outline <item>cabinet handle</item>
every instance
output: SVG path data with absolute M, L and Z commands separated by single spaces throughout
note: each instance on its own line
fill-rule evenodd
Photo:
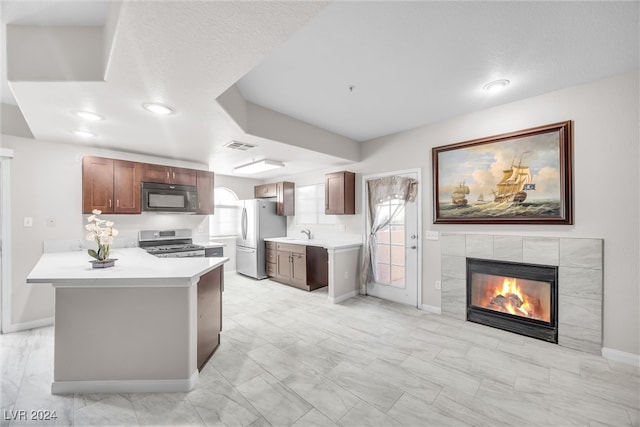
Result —
M 109 206 L 110 209 L 112 206 L 112 200 L 110 199 L 108 200 Z
M 172 177 L 175 181 L 175 172 L 172 172 Z
M 168 170 L 166 173 L 167 177 L 166 175 L 167 179 L 169 179 L 169 175 L 170 177 L 169 172 Z
M 116 207 L 120 208 L 119 207 L 119 199 L 117 199 L 116 202 Z

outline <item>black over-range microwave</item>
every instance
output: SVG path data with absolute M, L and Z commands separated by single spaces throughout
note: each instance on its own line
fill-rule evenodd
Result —
M 197 188 L 195 186 L 142 182 L 142 189 L 141 199 L 143 211 L 152 212 L 183 213 L 196 213 L 198 206 Z

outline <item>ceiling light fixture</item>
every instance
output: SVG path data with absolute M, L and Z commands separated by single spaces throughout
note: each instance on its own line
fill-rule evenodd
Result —
M 172 108 L 166 105 L 159 103 L 145 103 L 141 105 L 148 111 L 159 115 L 168 115 L 173 113 L 174 111 Z
M 80 118 L 87 120 L 94 121 L 99 121 L 104 120 L 104 117 L 96 113 L 88 111 L 75 111 L 74 114 L 75 115 Z
M 488 92 L 493 93 L 497 92 L 503 89 L 510 84 L 510 81 L 506 79 L 497 79 L 499 80 L 495 80 L 488 83 L 483 86 L 483 90 L 484 90 Z
M 77 136 L 79 136 L 85 138 L 95 137 L 97 135 L 87 130 L 74 130 L 71 132 Z
M 245 174 L 253 174 L 262 172 L 286 166 L 282 162 L 268 159 L 262 159 L 264 160 L 257 161 L 244 165 L 234 168 L 233 171 L 234 173 Z

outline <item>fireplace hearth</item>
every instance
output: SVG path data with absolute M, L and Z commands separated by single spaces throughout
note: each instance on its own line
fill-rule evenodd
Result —
M 467 320 L 554 343 L 558 343 L 558 267 L 471 258 L 467 258 Z

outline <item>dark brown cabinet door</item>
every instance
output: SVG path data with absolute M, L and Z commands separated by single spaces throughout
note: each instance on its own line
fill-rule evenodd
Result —
M 224 282 L 223 265 L 200 277 L 197 287 L 197 366 L 200 371 L 218 346 L 220 341 L 219 337 L 222 329 L 222 292 L 224 289 Z
M 306 255 L 302 254 L 297 254 L 295 253 L 291 255 L 291 284 L 297 287 L 307 287 L 306 262 Z
M 89 156 L 84 156 L 82 163 L 82 195 L 83 213 L 91 213 L 95 208 L 105 213 L 114 213 L 114 190 L 113 186 L 114 166 L 114 160 Z
M 276 251 L 276 273 L 275 277 L 280 280 L 286 283 L 290 282 L 291 274 L 291 252 L 286 251 Z
M 276 185 L 276 194 L 277 200 L 276 211 L 277 215 L 290 216 L 294 215 L 295 211 L 295 184 L 290 182 L 277 182 Z
M 355 214 L 355 175 L 353 172 L 341 172 L 333 173 L 325 175 L 325 214 L 339 215 L 350 214 Z
M 161 165 L 151 164 L 144 164 L 142 181 L 147 182 L 165 183 L 172 184 L 196 186 L 196 170 L 184 168 L 178 168 Z
M 198 170 L 196 173 L 196 181 L 198 197 L 198 214 L 214 214 L 214 173 L 209 171 L 202 171 Z
M 140 185 L 141 179 L 141 164 L 136 162 L 115 160 L 113 171 L 113 190 L 115 202 L 114 213 L 129 214 L 137 214 L 141 213 L 141 190 Z
M 147 182 L 168 183 L 170 175 L 169 167 L 161 165 L 149 164 L 144 163 L 143 168 L 142 181 Z
M 311 291 L 328 285 L 328 254 L 327 249 L 320 247 L 308 246 L 306 247 L 307 267 L 307 284 Z
M 260 185 L 254 187 L 254 198 L 269 198 L 277 196 L 277 188 L 275 183 L 266 184 Z
M 168 183 L 182 185 L 188 185 L 197 186 L 197 171 L 192 169 L 180 168 L 175 168 L 171 167 L 169 170 L 169 179 Z

